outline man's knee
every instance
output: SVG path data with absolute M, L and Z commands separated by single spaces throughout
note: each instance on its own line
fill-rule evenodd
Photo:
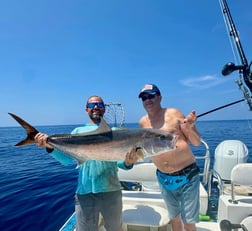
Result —
M 184 230 L 187 231 L 196 231 L 196 226 L 197 225 L 193 224 L 184 223 Z

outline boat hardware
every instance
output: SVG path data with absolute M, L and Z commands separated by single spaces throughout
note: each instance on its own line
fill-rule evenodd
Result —
M 241 44 L 238 32 L 235 25 L 232 17 L 226 0 L 219 0 L 225 22 L 230 36 L 233 37 L 233 41 L 235 45 L 240 58 L 241 65 L 236 65 L 232 62 L 229 62 L 225 65 L 224 66 L 222 70 L 222 75 L 226 76 L 230 74 L 234 71 L 239 71 L 239 78 L 236 82 L 243 93 L 244 99 L 246 100 L 250 110 L 252 111 L 252 103 L 251 99 L 252 87 L 252 73 L 250 68 L 252 63 L 251 61 L 249 65 L 248 62 Z

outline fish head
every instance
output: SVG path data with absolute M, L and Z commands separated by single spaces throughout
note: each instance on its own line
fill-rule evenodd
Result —
M 145 154 L 145 156 L 150 156 L 159 155 L 166 152 L 173 150 L 176 148 L 177 135 L 175 135 L 165 131 L 157 129 L 146 129 L 146 133 L 144 133 L 141 147 L 143 150 Z

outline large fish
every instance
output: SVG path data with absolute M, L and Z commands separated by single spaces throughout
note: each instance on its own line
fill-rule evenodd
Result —
M 157 155 L 173 150 L 176 146 L 177 136 L 167 132 L 157 129 L 145 129 L 141 128 L 137 129 L 131 129 L 123 128 L 112 130 L 103 118 L 101 116 L 101 122 L 99 126 L 96 130 L 77 135 L 67 134 L 58 134 L 49 136 L 47 142 L 56 149 L 76 159 L 79 165 L 90 159 L 96 160 L 113 161 L 124 160 L 127 153 L 132 148 L 136 148 L 138 156 L 143 159 L 147 157 L 151 157 Z M 39 131 L 19 117 L 11 113 L 9 113 L 26 131 L 28 137 L 15 145 L 16 146 L 22 146 L 34 143 L 34 137 Z

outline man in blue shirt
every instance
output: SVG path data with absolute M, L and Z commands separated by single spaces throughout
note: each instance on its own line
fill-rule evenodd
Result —
M 118 167 L 125 169 L 131 169 L 137 160 L 137 156 L 133 147 L 132 149 L 126 156 L 125 161 L 114 162 L 93 160 L 88 160 L 79 167 L 78 185 L 77 187 L 75 199 L 76 225 L 76 231 L 98 231 L 99 215 L 101 213 L 104 220 L 104 225 L 107 231 L 122 231 L 122 200 L 121 185 L 117 175 Z M 90 119 L 89 123 L 88 123 L 83 126 L 75 128 L 70 134 L 78 134 L 86 132 L 89 132 L 98 128 L 100 121 L 100 117 L 104 116 L 105 110 L 104 102 L 102 98 L 98 96 L 92 96 L 88 98 L 86 105 L 86 111 Z M 35 143 L 40 147 L 46 147 L 48 152 L 55 158 L 65 165 L 72 162 L 72 158 L 65 155 L 65 154 L 53 149 L 50 145 L 46 143 L 48 135 L 40 133 L 35 136 Z

